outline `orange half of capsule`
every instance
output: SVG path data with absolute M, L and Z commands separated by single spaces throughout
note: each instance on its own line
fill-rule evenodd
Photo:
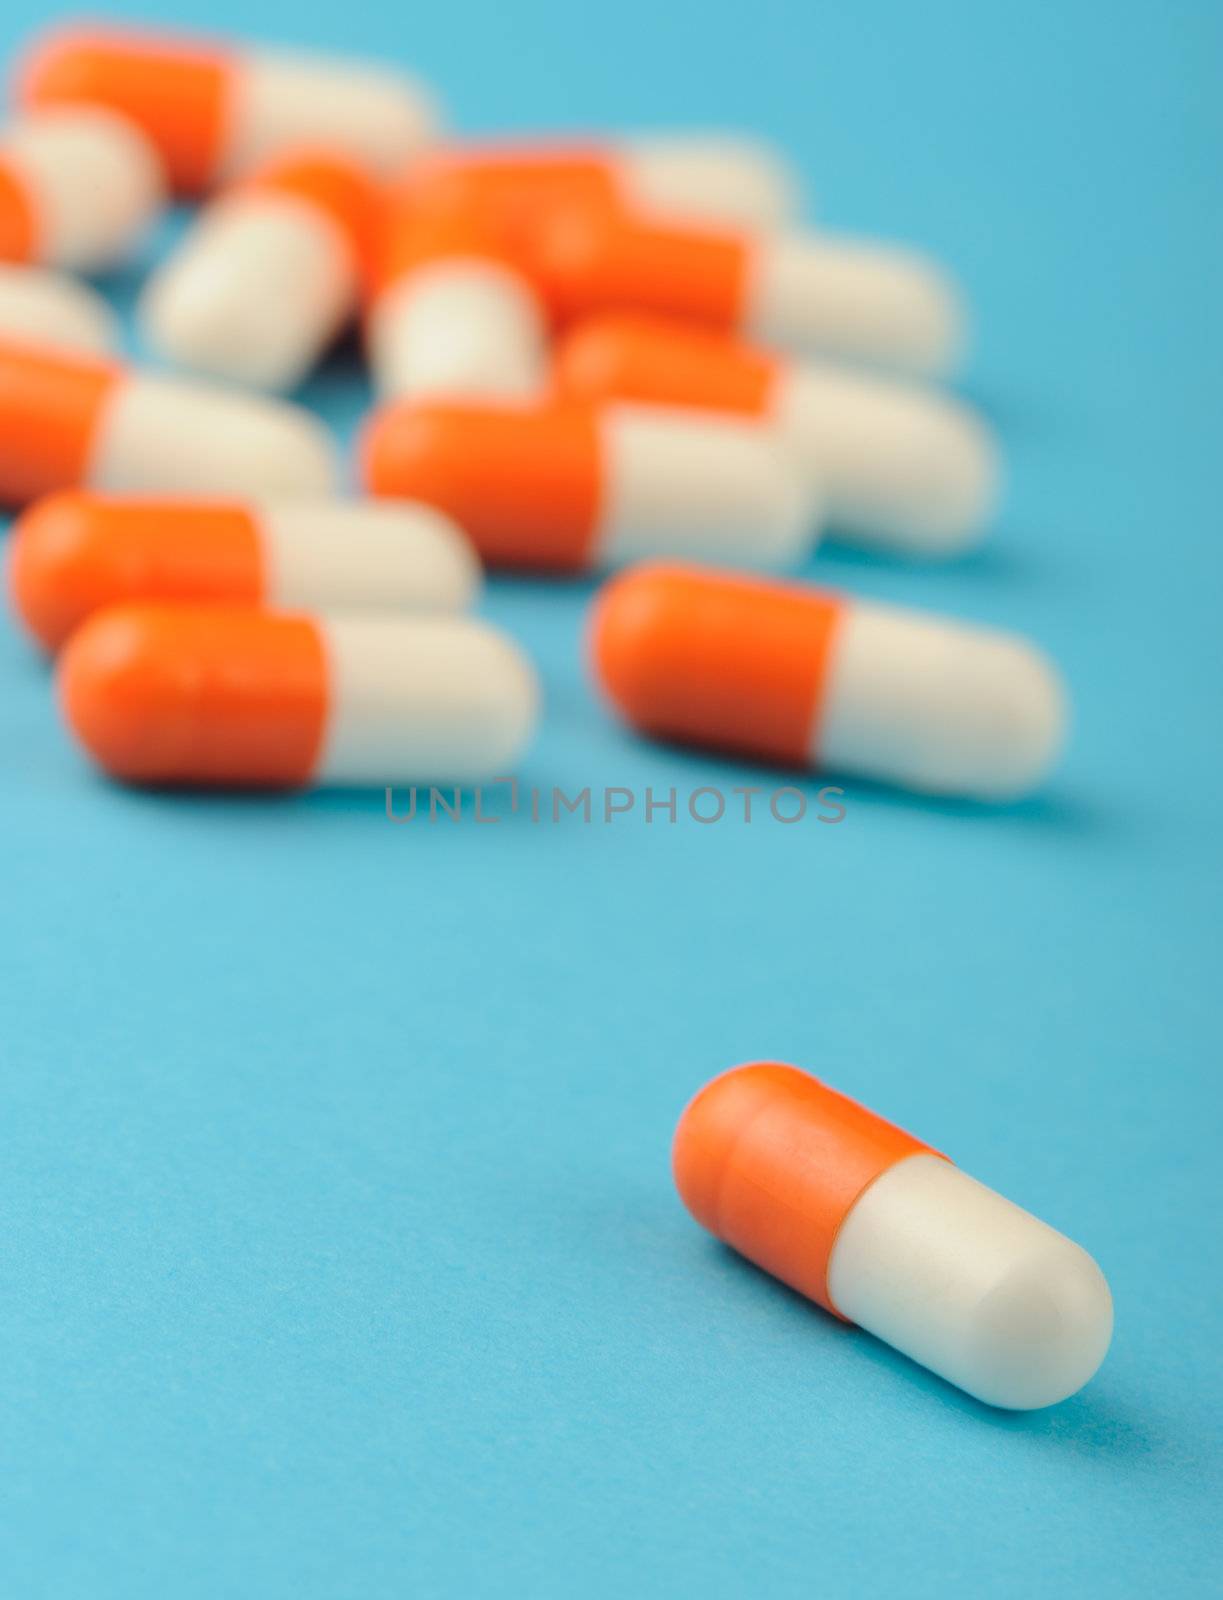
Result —
M 805 765 L 809 759 L 843 605 L 837 596 L 791 585 L 649 563 L 608 581 L 597 597 L 591 617 L 589 647 L 595 675 L 610 699 L 634 726 L 651 736 L 692 742 L 790 766 Z
M 108 606 L 130 601 L 258 604 L 265 589 L 265 577 L 257 528 L 249 510 L 236 503 L 102 497 L 64 492 L 41 500 L 15 521 L 10 542 L 9 583 L 14 608 L 32 634 L 49 650 L 56 650 L 86 617 Z
M 744 239 L 736 232 L 671 225 L 602 206 L 559 208 L 519 243 L 531 272 L 556 317 L 562 323 L 605 311 L 632 310 L 731 330 L 741 321 L 748 294 L 749 254 Z
M 362 447 L 365 483 L 375 494 L 419 500 L 446 513 L 469 535 L 482 557 L 491 564 L 563 571 L 578 571 L 588 565 L 603 493 L 603 472 L 596 414 L 590 408 L 564 405 L 544 409 L 408 403 L 388 407 L 376 414 L 366 432 Z
M 84 103 L 102 106 L 121 114 L 141 128 L 159 151 L 172 186 L 181 193 L 196 194 L 211 185 L 224 149 L 233 65 L 222 49 L 143 34 L 138 38 L 104 31 L 64 30 L 52 34 L 27 58 L 19 77 L 18 94 L 25 104 L 36 106 L 64 103 Z
M 710 330 L 647 317 L 611 314 L 576 324 L 560 342 L 553 361 L 557 391 L 572 398 L 590 401 L 627 400 L 646 403 L 682 405 L 756 416 L 766 413 L 777 381 L 778 363 L 772 356 L 740 340 Z
M 38 222 L 31 204 L 28 190 L 20 175 L 13 172 L 0 157 L 0 262 L 25 263 L 32 261 L 37 250 Z
M 758 1063 L 731 1070 L 707 1084 L 684 1110 L 673 1143 L 673 1173 L 682 1200 L 697 1222 L 767 1271 L 839 1316 L 828 1292 L 828 1265 L 840 1226 L 866 1188 L 898 1161 L 914 1154 L 939 1154 L 921 1141 L 798 1069 L 778 1063 Z
M 11 340 L 0 340 L 0 502 L 18 505 L 65 486 L 85 482 L 102 411 L 122 375 L 120 367 L 106 361 L 61 354 Z
M 487 210 L 505 207 L 552 210 L 571 205 L 616 205 L 620 188 L 609 160 L 596 146 L 523 143 L 503 145 L 471 145 L 438 151 L 414 163 L 408 180 L 423 200 L 442 193 L 462 198 L 476 209 Z
M 309 782 L 322 748 L 329 708 L 328 667 L 319 629 L 306 617 L 244 609 L 133 605 L 106 610 L 89 619 L 72 637 L 60 658 L 57 680 L 63 715 L 85 748 L 108 774 L 128 782 L 263 787 L 299 787 Z

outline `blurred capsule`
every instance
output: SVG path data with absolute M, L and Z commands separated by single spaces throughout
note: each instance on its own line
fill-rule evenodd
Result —
M 324 617 L 243 608 L 131 605 L 96 613 L 74 634 L 60 657 L 57 679 L 63 714 L 86 751 L 108 774 L 127 782 L 175 785 L 275 788 L 476 782 L 502 776 L 524 752 L 537 720 L 538 686 L 531 666 L 511 639 L 469 618 Z
M 361 447 L 364 481 L 372 493 L 431 503 L 455 519 L 490 564 L 575 572 L 651 554 L 675 554 L 767 567 L 795 563 L 809 551 L 816 537 L 814 493 L 772 431 L 750 422 L 724 417 L 699 418 L 679 410 L 639 406 L 592 407 L 579 405 L 505 406 L 400 403 L 375 415 Z
M 472 202 L 485 208 L 507 202 L 551 207 L 600 203 L 750 227 L 775 227 L 789 220 L 797 209 L 797 182 L 781 155 L 759 140 L 732 134 L 693 134 L 643 136 L 601 141 L 558 138 L 448 146 L 431 153 L 412 169 L 412 180 L 425 188 L 435 181 L 461 179 Z
M 984 530 L 998 497 L 999 463 L 996 443 L 984 423 L 962 404 L 924 388 L 830 363 L 802 364 L 728 336 L 694 326 L 627 315 L 610 315 L 576 325 L 558 346 L 554 369 L 558 391 L 575 399 L 684 405 L 753 416 L 772 422 L 818 476 L 827 494 L 829 522 L 840 536 L 914 555 L 946 555 L 973 545 Z
M 31 633 L 49 650 L 57 649 L 88 615 L 118 603 L 142 601 L 245 605 L 337 613 L 458 611 L 470 605 L 479 587 L 480 565 L 468 541 L 450 521 L 430 507 L 357 501 L 168 499 L 151 496 L 135 498 L 65 492 L 42 499 L 15 521 L 9 543 L 9 591 L 14 610 Z
M 155 214 L 162 200 L 162 179 L 157 155 L 136 127 L 106 110 L 81 107 L 39 110 L 19 119 L 0 132 L 0 259 L 88 271 L 111 266 L 124 257 Z
M 528 398 L 542 394 L 547 384 L 547 330 L 544 310 L 533 287 L 507 248 L 499 221 L 464 197 L 449 194 L 422 204 L 420 193 L 409 185 L 389 198 L 384 212 L 375 269 L 376 284 L 367 321 L 367 343 L 377 389 L 386 398 L 465 397 Z
M 272 493 L 301 496 L 328 494 L 334 486 L 337 466 L 333 441 L 320 421 L 300 407 L 199 382 L 177 380 L 129 369 L 116 362 L 0 338 L 0 504 L 21 504 L 57 489 L 83 487 L 105 492 Z
M 68 276 L 40 268 L 0 263 L 0 340 L 10 340 L 101 355 L 117 347 L 119 340 L 118 319 L 102 296 L 88 286 Z
M 815 234 L 716 230 L 594 207 L 555 209 L 515 240 L 525 265 L 560 323 L 610 311 L 629 311 L 679 319 L 747 337 L 798 354 L 834 355 L 928 375 L 946 372 L 960 357 L 963 315 L 957 291 L 940 269 L 921 255 L 900 247 Z
M 300 154 L 273 160 L 205 208 L 174 255 L 149 279 L 139 311 L 146 337 L 154 349 L 177 364 L 210 375 L 271 390 L 293 389 L 307 374 L 356 308 L 369 257 L 377 200 L 376 186 L 355 162 L 325 154 Z
M 110 25 L 59 27 L 38 40 L 18 64 L 17 95 L 25 105 L 91 104 L 118 111 L 142 129 L 160 153 L 172 185 L 179 193 L 196 194 L 301 146 L 325 148 L 350 157 L 389 177 L 433 137 L 436 115 L 430 96 L 406 73 L 376 64 L 288 50 L 251 50 L 179 35 Z
M 648 565 L 629 572 L 607 584 L 596 601 L 590 632 L 594 671 L 607 697 L 636 728 L 655 737 L 678 740 L 780 764 L 855 775 L 933 794 L 988 800 L 1018 799 L 1042 782 L 1061 748 L 1066 720 L 1063 686 L 1048 660 L 1026 641 L 1006 634 L 813 588 L 677 566 Z

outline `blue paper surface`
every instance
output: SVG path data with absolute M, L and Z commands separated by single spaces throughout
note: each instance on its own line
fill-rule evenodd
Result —
M 1214 4 L 906 5 L 494 4 L 338 7 L 199 1 L 127 14 L 408 61 L 439 86 L 464 130 L 731 124 L 760 130 L 794 152 L 828 225 L 914 241 L 954 265 L 975 304 L 980 335 L 965 389 L 997 422 L 1012 485 L 993 541 L 956 566 L 917 569 L 829 551 L 810 570 L 821 581 L 1030 633 L 1062 662 L 1076 702 L 1073 744 L 1045 797 L 1004 812 L 933 803 L 850 783 L 843 825 L 677 821 L 539 822 L 497 803 L 498 824 L 386 820 L 382 796 L 178 799 L 120 791 L 90 773 L 54 717 L 48 672 L 6 620 L 0 632 L 0 1059 L 0 1588 L 15 1600 L 534 1596 L 1196 1596 L 1217 1592 L 1221 1317 L 1218 1297 L 1221 449 L 1220 10 Z M 667 1147 L 681 1105 L 728 1064 L 767 1056 L 798 1062 L 901 1123 L 1086 1245 L 1109 1273 L 1118 1309 L 1114 1351 L 1086 1392 L 1046 1414 L 994 1413 L 806 1304 L 701 1234 L 673 1195 Z M 587 584 L 495 581 L 484 607 L 538 658 L 548 714 L 523 787 L 693 789 L 777 781 L 745 766 L 637 742 L 601 710 L 580 667 Z M 308 393 L 347 434 L 366 402 L 351 363 L 334 362 Z M 14 48 L 42 8 L 9 0 L 0 43 Z

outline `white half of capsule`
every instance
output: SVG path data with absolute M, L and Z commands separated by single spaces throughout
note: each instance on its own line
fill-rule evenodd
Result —
M 115 349 L 119 341 L 119 321 L 105 300 L 94 290 L 72 278 L 47 269 L 0 263 L 0 337 L 81 353 L 103 355 Z
M 998 501 L 1001 472 L 998 447 L 990 430 L 970 409 L 953 399 L 910 384 L 829 364 L 782 368 L 771 398 L 770 413 L 803 459 L 818 473 L 827 496 L 829 523 L 856 542 L 918 556 L 947 556 L 968 548 L 983 535 Z
M 542 395 L 548 382 L 548 336 L 543 311 L 528 282 L 509 269 L 479 258 L 451 257 L 416 268 L 391 285 L 379 296 L 369 318 L 368 343 L 376 386 L 385 398 L 428 397 L 527 399 Z
M 324 148 L 355 159 L 385 178 L 392 178 L 437 135 L 438 118 L 432 96 L 409 74 L 365 62 L 286 51 L 246 53 L 234 68 L 226 146 L 217 177 L 226 182 L 295 147 Z
M 799 354 L 822 354 L 850 358 L 931 377 L 949 372 L 960 358 L 964 341 L 964 315 L 957 288 L 937 266 L 919 254 L 905 249 L 799 232 L 760 239 L 752 251 L 744 332 L 761 342 Z
M 408 503 L 271 501 L 251 505 L 258 532 L 266 604 L 281 610 L 332 613 L 376 611 L 460 612 L 473 604 L 481 585 L 481 567 L 472 545 L 451 520 L 429 507 Z
M 507 636 L 467 618 L 388 619 L 368 615 L 319 620 L 329 666 L 329 708 L 323 746 L 312 781 L 321 786 L 371 786 L 425 783 L 473 783 L 502 776 L 513 767 L 533 735 L 539 713 L 539 688 L 534 670 L 520 649 Z
M 619 563 L 647 557 L 669 556 L 767 569 L 794 565 L 811 551 L 818 535 L 819 501 L 815 484 L 772 429 L 755 421 L 700 415 L 681 408 L 620 405 L 608 407 L 600 416 L 604 500 L 593 546 L 600 563 Z
M 1054 1404 L 1079 1390 L 1098 1370 L 1110 1343 L 1114 1315 L 1108 1286 L 1096 1262 L 1078 1245 L 936 1155 L 918 1154 L 896 1163 L 867 1188 L 841 1225 L 829 1260 L 828 1287 L 833 1302 L 845 1317 L 981 1400 L 1009 1409 L 1033 1409 Z
M 811 764 L 934 794 L 997 801 L 1017 798 L 1035 788 L 1049 772 L 1063 744 L 1067 717 L 1065 695 L 1054 667 L 1034 646 L 1019 637 L 872 603 L 847 603 L 838 622 L 821 709 L 813 724 Z
M 334 443 L 322 423 L 302 408 L 284 402 L 203 383 L 132 372 L 116 384 L 99 419 L 86 477 L 86 487 L 105 493 L 178 492 L 215 497 L 268 494 L 302 497 L 322 497 L 334 492 L 339 471 Z
M 151 347 L 177 365 L 215 377 L 274 391 L 291 389 L 304 378 L 354 310 L 359 290 L 358 270 L 349 241 L 334 220 L 306 200 L 262 191 L 225 197 L 205 209 L 174 255 L 151 277 L 138 308 L 142 330 Z
M 0 162 L 22 181 L 35 218 L 35 259 L 42 264 L 76 270 L 93 270 L 111 266 L 126 256 L 163 201 L 164 189 L 160 162 L 148 141 L 129 122 L 100 108 L 66 107 L 33 112 L 9 125 L 0 136 Z
M 778 227 L 793 219 L 799 208 L 797 179 L 786 161 L 763 141 L 730 134 L 642 135 L 619 142 L 616 147 L 625 199 L 635 207 L 668 215 L 761 229 Z

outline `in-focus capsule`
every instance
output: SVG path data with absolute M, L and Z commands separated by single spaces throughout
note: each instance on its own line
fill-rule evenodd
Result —
M 36 42 L 18 67 L 17 92 L 23 103 L 36 106 L 83 103 L 108 107 L 140 126 L 161 155 L 172 184 L 179 193 L 196 194 L 301 146 L 320 147 L 349 156 L 390 177 L 433 136 L 436 117 L 430 96 L 408 74 L 370 63 L 286 50 L 248 50 L 176 35 L 115 27 L 78 26 L 54 30 Z
M 652 135 L 609 141 L 547 139 L 448 146 L 431 153 L 411 171 L 413 182 L 424 188 L 437 180 L 462 180 L 475 204 L 486 208 L 507 202 L 535 206 L 610 205 L 758 228 L 778 227 L 797 211 L 797 181 L 781 155 L 761 141 L 737 135 L 696 133 L 687 135 Z
M 457 521 L 489 564 L 573 572 L 650 554 L 677 553 L 760 566 L 792 564 L 808 552 L 815 538 L 815 503 L 810 485 L 770 429 L 728 417 L 698 418 L 679 410 L 633 406 L 598 408 L 574 404 L 529 407 L 399 403 L 375 415 L 362 443 L 364 481 L 372 493 L 432 503 Z
M 126 255 L 162 203 L 163 189 L 159 158 L 139 130 L 111 112 L 96 108 L 52 108 L 29 114 L 0 131 L 0 260 L 88 271 L 112 266 Z
M 422 205 L 415 189 L 407 186 L 390 197 L 384 210 L 375 271 L 376 283 L 367 320 L 367 343 L 376 386 L 384 398 L 478 397 L 526 399 L 542 394 L 548 385 L 548 331 L 544 309 L 529 279 L 505 248 L 501 230 L 485 211 L 464 201 L 448 200 Z
M 594 605 L 590 641 L 595 675 L 611 702 L 640 731 L 788 766 L 826 769 L 941 795 L 991 800 L 1015 799 L 1034 788 L 1047 773 L 1062 743 L 1065 715 L 1061 683 L 1049 662 L 1024 639 L 803 586 L 677 566 L 647 565 L 621 575 L 603 588 Z
M 76 351 L 89 355 L 101 355 L 115 348 L 119 341 L 119 322 L 107 302 L 95 290 L 67 275 L 37 267 L 0 263 L 0 340 L 20 340 L 26 343 Z
M 139 601 L 239 605 L 332 613 L 386 611 L 403 613 L 460 611 L 472 603 L 479 585 L 479 563 L 469 543 L 450 521 L 430 507 L 381 503 L 295 500 L 256 502 L 113 497 L 66 492 L 39 501 L 15 521 L 9 543 L 9 591 L 15 613 L 46 648 L 54 651 L 90 614 L 116 604 Z
M 998 451 L 990 431 L 965 405 L 917 386 L 832 363 L 799 363 L 735 338 L 691 325 L 627 315 L 610 315 L 576 325 L 562 341 L 554 359 L 558 392 L 592 402 L 616 400 L 701 407 L 760 417 L 771 422 L 819 476 L 827 497 L 829 523 L 840 537 L 913 555 L 946 555 L 966 548 L 982 534 L 998 497 Z
M 759 1062 L 729 1071 L 703 1087 L 681 1116 L 672 1150 L 675 1180 L 684 1204 L 699 1223 L 772 1275 L 988 1404 L 1022 1411 L 1051 1405 L 1077 1392 L 1098 1370 L 1110 1344 L 1113 1316 L 1108 1286 L 1096 1262 L 1074 1242 L 964 1173 L 927 1145 L 792 1066 Z
M 304 153 L 275 159 L 207 205 L 174 255 L 150 278 L 139 308 L 143 330 L 152 348 L 177 364 L 209 375 L 272 390 L 290 390 L 304 378 L 356 308 L 368 263 L 378 197 L 376 187 L 356 162 L 322 153 Z
M 554 211 L 517 240 L 526 267 L 561 323 L 610 311 L 631 311 L 702 324 L 799 354 L 835 355 L 922 374 L 945 373 L 960 355 L 963 316 L 957 292 L 941 270 L 915 251 L 817 234 L 715 230 L 592 206 Z
M 128 782 L 170 785 L 278 788 L 477 782 L 509 771 L 532 735 L 539 693 L 532 667 L 509 638 L 469 618 L 317 617 L 252 609 L 134 605 L 100 612 L 85 622 L 61 652 L 57 677 L 60 701 L 69 725 L 88 753 L 109 775 Z
M 118 363 L 0 338 L 0 504 L 22 504 L 61 488 L 84 488 L 113 493 L 157 492 L 215 494 L 275 493 L 323 497 L 333 490 L 337 471 L 334 446 L 324 426 L 306 411 L 290 404 L 198 382 L 182 381 L 128 369 Z

